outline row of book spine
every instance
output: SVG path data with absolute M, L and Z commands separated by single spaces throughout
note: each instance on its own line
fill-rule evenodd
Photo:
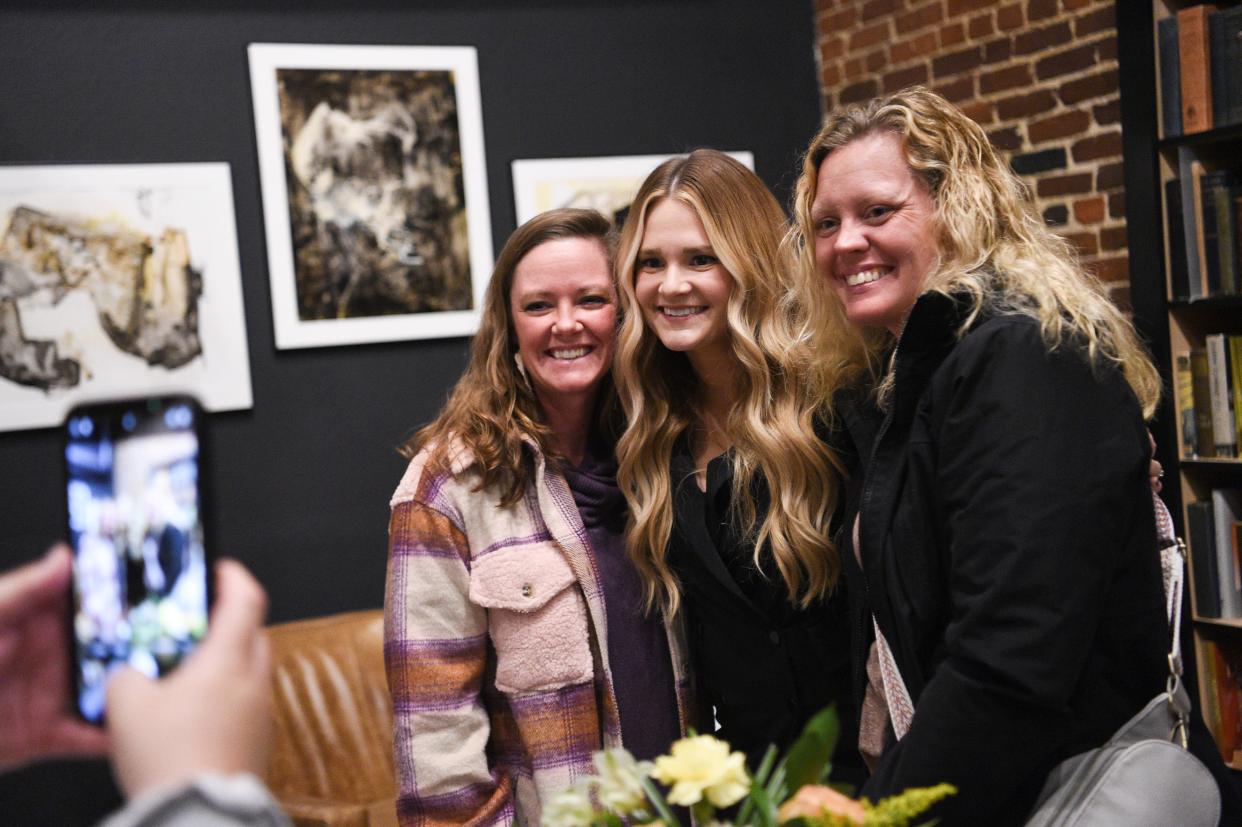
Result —
M 1242 526 L 1242 489 L 1213 489 L 1210 497 L 1187 505 L 1187 519 L 1193 570 L 1193 583 L 1196 615 L 1201 618 L 1218 619 L 1242 619 L 1242 567 L 1239 556 Z
M 1164 18 L 1157 22 L 1163 136 L 1169 138 L 1242 122 L 1242 6 L 1220 9 L 1214 4 L 1202 4 L 1180 10 L 1175 16 Z
M 1204 638 L 1198 651 L 1205 702 L 1202 710 L 1204 719 L 1216 742 L 1224 760 L 1236 767 L 1242 767 L 1242 650 L 1236 642 L 1218 642 Z
M 1229 169 L 1207 171 L 1198 160 L 1187 160 L 1188 176 L 1168 180 L 1165 184 L 1166 221 L 1169 243 L 1169 290 L 1172 300 L 1186 300 L 1242 293 L 1242 175 Z
M 1175 400 L 1177 405 L 1181 456 L 1185 459 L 1237 458 L 1242 436 L 1242 336 L 1218 333 L 1205 336 L 1205 347 L 1178 354 L 1174 357 Z

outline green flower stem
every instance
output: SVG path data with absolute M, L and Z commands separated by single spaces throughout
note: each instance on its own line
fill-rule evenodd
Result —
M 649 777 L 643 776 L 640 781 L 644 792 L 666 827 L 681 827 L 680 823 L 666 803 L 661 793 Z
M 787 798 L 786 769 L 783 761 L 775 769 L 765 789 L 768 811 L 767 818 L 771 823 L 775 824 L 777 820 L 776 814 L 778 804 Z
M 759 766 L 753 777 L 761 785 L 765 784 L 771 771 L 776 761 L 776 749 L 775 745 L 769 745 L 762 758 Z

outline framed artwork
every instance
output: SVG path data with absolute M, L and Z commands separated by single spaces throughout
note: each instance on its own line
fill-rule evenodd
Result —
M 566 207 L 595 208 L 618 223 L 617 218 L 627 210 L 643 181 L 655 167 L 678 154 L 657 155 L 515 160 L 512 165 L 517 221 L 519 225 L 545 210 Z M 726 153 L 754 171 L 754 159 L 749 150 Z
M 469 335 L 476 331 L 482 297 L 492 264 L 491 233 L 476 52 L 472 47 L 428 47 L 250 44 L 249 54 L 276 342 L 280 349 Z
M 241 409 L 253 406 L 229 165 L 223 163 L 131 165 L 0 166 L 0 431 L 58 425 L 74 403 L 109 398 L 181 392 L 192 394 L 210 411 Z

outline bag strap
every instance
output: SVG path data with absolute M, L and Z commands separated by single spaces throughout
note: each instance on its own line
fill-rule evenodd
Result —
M 896 740 L 902 739 L 909 730 L 914 712 L 914 705 L 907 687 L 897 665 L 889 645 L 873 615 L 872 619 L 885 701 Z
M 1171 514 L 1163 501 L 1153 490 L 1152 494 L 1167 616 L 1171 637 L 1167 657 L 1168 675 L 1165 692 L 1171 721 L 1170 740 L 1178 742 L 1184 749 L 1188 747 L 1189 696 L 1182 686 L 1181 619 L 1185 572 L 1185 543 L 1176 536 Z M 914 712 L 914 704 L 889 645 L 873 614 L 872 618 L 885 698 L 896 740 L 903 738 L 910 728 Z M 855 529 L 855 547 L 858 541 L 857 519 Z
M 1170 740 L 1177 742 L 1184 748 L 1188 748 L 1188 724 L 1190 709 L 1190 698 L 1182 685 L 1183 665 L 1181 647 L 1181 620 L 1186 563 L 1184 542 L 1175 535 L 1172 518 L 1163 500 L 1153 490 L 1152 494 L 1157 530 L 1158 544 L 1166 603 L 1166 611 L 1171 637 L 1167 659 L 1168 675 L 1165 692 L 1171 721 Z

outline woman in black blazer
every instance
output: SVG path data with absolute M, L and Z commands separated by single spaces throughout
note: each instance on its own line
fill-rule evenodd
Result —
M 874 771 L 861 792 L 875 799 L 911 787 L 949 781 L 960 791 L 932 811 L 945 824 L 1019 824 L 1025 819 L 1051 767 L 1073 754 L 1099 746 L 1164 687 L 1168 638 L 1148 477 L 1150 450 L 1143 417 L 1155 411 L 1160 380 L 1131 326 L 1030 206 L 1022 188 L 979 127 L 934 93 L 913 89 L 831 114 L 807 151 L 795 205 L 805 293 L 820 300 L 819 360 L 853 371 L 854 381 L 836 396 L 845 431 L 840 450 L 853 466 L 842 547 L 852 588 L 865 598 L 854 624 L 863 723 L 859 742 Z M 1226 772 L 1200 721 L 1191 747 L 1221 778 L 1226 824 L 1238 817 Z
M 722 728 L 717 734 L 747 754 L 753 771 L 769 743 L 787 748 L 811 715 L 835 699 L 849 732 L 849 651 L 839 562 L 828 525 L 840 490 L 836 456 L 814 432 L 823 401 L 806 381 L 809 365 L 804 314 L 791 288 L 791 263 L 781 250 L 786 217 L 758 176 L 722 152 L 700 150 L 657 167 L 640 188 L 621 236 L 618 269 L 623 320 L 613 375 L 630 424 L 618 444 L 618 480 L 630 503 L 629 547 L 646 584 L 649 605 L 685 614 L 698 687 Z M 851 762 L 842 754 L 838 770 Z

